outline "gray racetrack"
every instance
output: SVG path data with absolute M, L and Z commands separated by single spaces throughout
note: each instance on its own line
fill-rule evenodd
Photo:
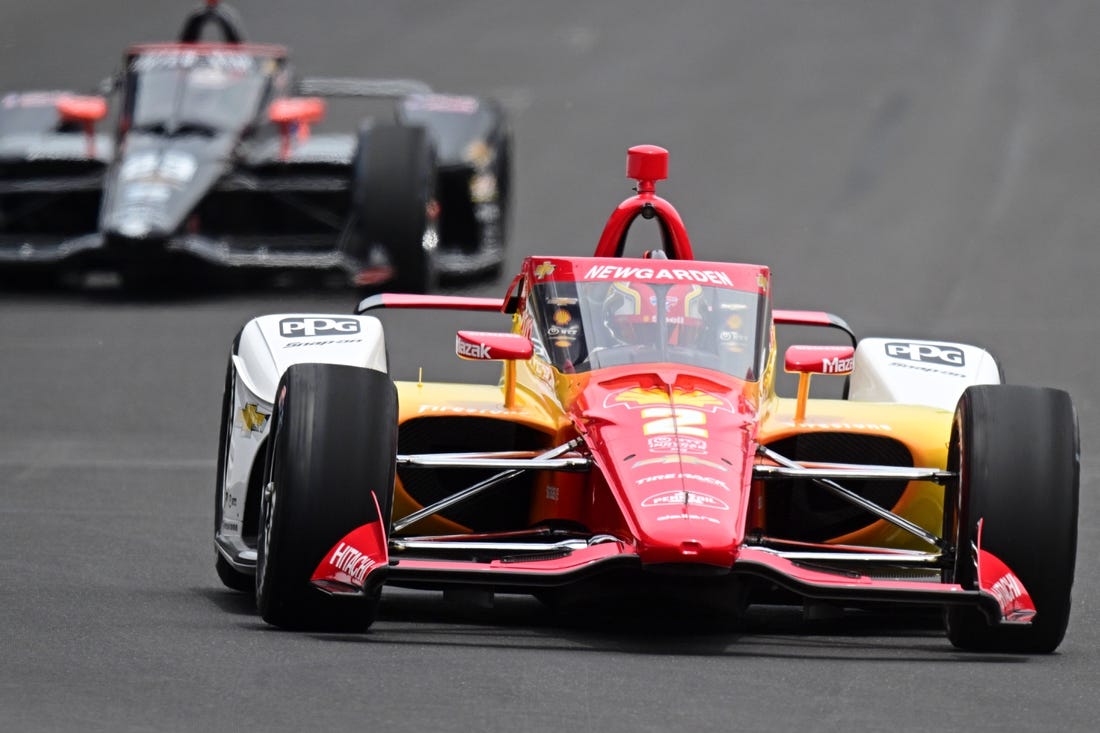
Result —
M 101 294 L 21 292 L 0 295 L 0 729 L 13 731 L 232 730 L 510 731 L 819 730 L 1095 730 L 1100 708 L 1100 570 L 1097 358 L 1100 261 L 1100 4 L 1086 0 L 639 2 L 399 2 L 243 0 L 237 3 L 253 39 L 291 43 L 301 69 L 312 74 L 419 77 L 444 90 L 499 94 L 512 108 L 517 141 L 516 202 L 510 271 L 526 252 L 589 254 L 609 211 L 630 192 L 623 170 L 626 146 L 649 141 L 671 149 L 671 179 L 658 190 L 679 206 L 701 257 L 761 261 L 774 267 L 776 299 L 784 307 L 825 308 L 845 316 L 861 335 L 907 335 L 982 343 L 1001 357 L 1010 381 L 1067 388 L 1079 409 L 1083 453 L 1080 540 L 1074 615 L 1060 653 L 1044 657 L 986 656 L 954 652 L 932 618 L 880 614 L 805 624 L 798 613 L 753 616 L 745 633 L 697 628 L 690 620 L 649 616 L 641 623 L 562 624 L 529 600 L 509 600 L 492 611 L 443 604 L 437 596 L 388 592 L 382 618 L 366 636 L 344 637 L 282 633 L 263 626 L 244 599 L 222 589 L 213 571 L 211 532 L 216 432 L 226 350 L 237 328 L 250 316 L 283 309 L 351 310 L 354 295 L 248 292 L 136 302 Z M 189 2 L 38 0 L 0 5 L 0 88 L 91 87 L 114 68 L 126 42 L 171 38 Z M 454 326 L 430 324 L 392 350 L 409 366 L 448 364 Z M 500 294 L 507 278 L 474 290 Z

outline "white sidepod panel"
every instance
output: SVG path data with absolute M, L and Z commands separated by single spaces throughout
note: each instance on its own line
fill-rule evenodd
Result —
M 912 339 L 866 338 L 860 341 L 855 352 L 855 367 L 851 376 L 848 399 L 854 401 L 869 401 L 932 406 L 953 411 L 962 393 L 968 386 L 982 384 L 1000 384 L 1002 380 L 1000 368 L 995 359 L 988 351 L 972 345 Z

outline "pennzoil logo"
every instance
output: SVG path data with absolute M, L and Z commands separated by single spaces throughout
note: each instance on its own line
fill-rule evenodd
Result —
M 556 268 L 555 264 L 545 260 L 534 268 L 534 274 L 537 279 L 543 279 L 553 274 Z
M 649 496 L 641 502 L 641 507 L 663 507 L 677 506 L 712 509 L 720 511 L 730 511 L 730 506 L 724 501 L 711 495 L 693 491 L 669 491 Z
M 632 387 L 610 395 L 606 398 L 604 406 L 624 405 L 630 409 L 641 407 L 657 406 L 693 407 L 709 412 L 721 410 L 734 411 L 730 401 L 699 389 L 687 390 L 674 386 L 670 393 L 662 388 L 654 387 L 648 388 Z
M 242 423 L 243 429 L 247 432 L 257 432 L 263 430 L 271 414 L 260 412 L 258 405 L 253 403 L 248 403 L 239 413 Z

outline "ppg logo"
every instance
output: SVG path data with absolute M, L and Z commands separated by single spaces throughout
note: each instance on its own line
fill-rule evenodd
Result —
M 280 320 L 280 332 L 282 336 L 287 338 L 327 336 L 354 334 L 360 332 L 360 326 L 357 320 L 349 318 L 306 317 L 308 318 L 289 318 Z
M 910 342 L 890 342 L 885 345 L 886 354 L 892 358 L 905 359 L 916 362 L 925 363 L 933 363 L 947 366 L 960 367 L 965 365 L 964 352 L 959 348 L 943 344 L 916 343 Z

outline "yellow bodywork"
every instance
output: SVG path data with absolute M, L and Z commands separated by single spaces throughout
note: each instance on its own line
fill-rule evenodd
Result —
M 792 399 L 777 399 L 775 412 L 761 424 L 759 439 L 765 444 L 795 435 L 816 431 L 845 432 L 889 437 L 904 444 L 911 454 L 915 467 L 945 468 L 953 413 L 929 407 L 839 400 L 808 400 L 805 419 L 799 423 L 794 420 L 796 401 Z M 888 508 L 938 536 L 942 530 L 944 486 L 929 482 L 914 481 L 909 484 L 896 505 Z M 928 544 L 892 524 L 879 519 L 863 529 L 831 540 L 835 544 L 885 546 L 926 551 L 931 549 Z

